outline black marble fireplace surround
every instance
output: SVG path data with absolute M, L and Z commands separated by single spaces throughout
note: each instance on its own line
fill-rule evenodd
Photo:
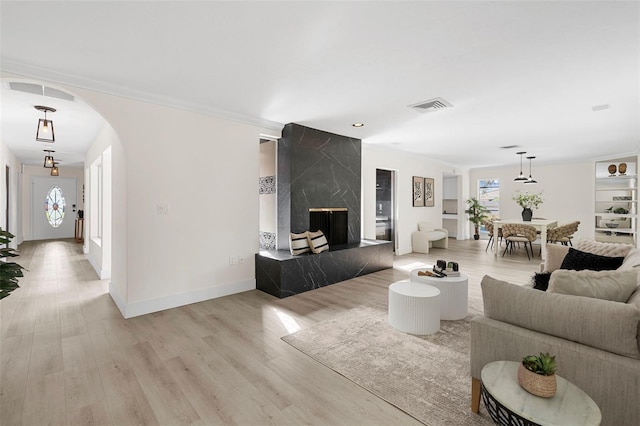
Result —
M 390 241 L 361 240 L 361 140 L 334 134 L 291 123 L 283 127 L 282 136 L 277 145 L 277 191 L 278 217 L 277 250 L 263 250 L 256 254 L 255 261 L 256 284 L 258 289 L 280 298 L 286 297 L 391 267 L 393 266 L 393 248 Z M 330 208 L 348 211 L 346 244 L 330 245 L 330 250 L 317 254 L 291 255 L 289 251 L 289 234 L 310 230 L 310 208 Z
M 393 268 L 393 256 L 392 243 L 388 241 L 368 240 L 363 240 L 357 244 L 351 244 L 317 254 L 307 254 L 296 256 L 291 255 L 288 251 L 278 250 L 263 250 L 255 255 L 256 275 L 256 287 L 260 290 L 280 298 L 286 297 L 385 269 Z
M 299 233 L 309 230 L 309 208 L 347 208 L 349 213 L 348 220 L 348 244 L 359 244 L 361 237 L 361 140 L 334 134 L 291 123 L 284 126 L 282 136 L 277 145 L 277 194 L 278 212 L 277 221 L 278 225 L 277 246 L 278 250 L 289 250 L 289 232 Z

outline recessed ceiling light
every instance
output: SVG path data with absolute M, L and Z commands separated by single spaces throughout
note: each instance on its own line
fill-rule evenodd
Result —
M 355 127 L 363 127 L 364 125 L 364 123 L 353 123 L 352 126 Z

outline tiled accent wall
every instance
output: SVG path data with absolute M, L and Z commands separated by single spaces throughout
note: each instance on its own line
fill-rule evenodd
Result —
M 267 232 L 260 232 L 259 235 L 259 241 L 260 247 L 261 249 L 270 250 L 276 249 L 276 235 L 275 233 Z
M 259 178 L 259 194 L 261 195 L 276 194 L 275 176 L 267 176 Z
M 290 232 L 303 232 L 309 228 L 309 208 L 344 207 L 348 208 L 348 243 L 360 243 L 361 203 L 361 140 L 322 131 L 291 123 L 283 127 L 282 136 L 277 145 L 278 168 L 277 173 L 278 219 L 278 235 L 277 248 L 283 250 L 288 250 L 288 237 Z

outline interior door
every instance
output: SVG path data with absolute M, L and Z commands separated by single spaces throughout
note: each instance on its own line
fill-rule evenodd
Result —
M 38 177 L 32 177 L 32 234 L 34 240 L 50 239 L 73 238 L 75 230 L 75 219 L 77 186 L 76 178 L 52 177 Z

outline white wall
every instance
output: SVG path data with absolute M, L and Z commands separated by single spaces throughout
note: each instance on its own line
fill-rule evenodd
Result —
M 33 235 L 31 216 L 32 202 L 31 185 L 32 177 L 37 176 L 50 176 L 51 170 L 42 166 L 24 165 L 21 177 L 22 184 L 21 193 L 22 200 L 21 203 L 21 213 L 22 229 L 24 240 L 33 240 Z M 82 168 L 71 167 L 64 167 L 58 166 L 60 177 L 76 178 L 76 210 L 85 208 L 82 201 L 82 186 L 84 183 L 84 172 Z M 64 216 L 75 220 L 76 213 L 71 210 L 69 205 Z
M 362 148 L 363 214 L 363 238 L 370 239 L 375 239 L 375 230 L 376 172 L 377 168 L 396 171 L 396 199 L 397 207 L 396 254 L 404 254 L 412 252 L 411 241 L 411 233 L 417 230 L 417 223 L 423 221 L 431 222 L 437 227 L 442 227 L 442 197 L 443 173 L 449 173 L 462 174 L 461 179 L 464 183 L 463 188 L 468 188 L 465 170 L 457 169 L 452 166 L 431 160 L 426 156 L 378 147 L 370 144 L 363 143 Z M 435 179 L 435 207 L 412 207 L 412 176 L 430 177 Z M 465 190 L 462 195 L 463 199 L 468 195 Z
M 76 88 L 67 88 L 70 92 L 82 97 L 111 124 L 123 148 L 113 147 L 113 220 L 113 254 L 110 292 L 126 318 L 255 288 L 254 255 L 258 249 L 259 216 L 258 181 L 258 142 L 261 134 L 279 136 L 280 130 L 269 129 L 200 114 Z M 168 205 L 168 215 L 157 215 L 158 203 Z M 229 256 L 243 257 L 243 264 L 230 265 Z
M 563 224 L 576 220 L 582 221 L 576 235 L 587 238 L 594 238 L 594 188 L 595 166 L 593 162 L 583 162 L 581 163 L 542 165 L 533 164 L 532 176 L 539 183 L 535 185 L 526 185 L 512 181 L 519 173 L 519 167 L 507 167 L 474 169 L 470 171 L 470 185 L 472 196 L 477 196 L 478 184 L 478 179 L 500 179 L 500 205 L 499 216 L 504 219 L 515 218 L 521 218 L 522 208 L 511 198 L 518 189 L 528 193 L 541 192 L 544 202 L 538 209 L 534 209 L 534 217 L 543 217 L 549 219 L 557 219 L 559 224 Z
M 4 230 L 6 227 L 6 196 L 5 191 L 6 187 L 6 166 L 10 167 L 9 188 L 9 205 L 9 231 L 15 236 L 10 245 L 14 249 L 23 241 L 23 234 L 21 224 L 21 218 L 19 214 L 19 205 L 21 201 L 21 197 L 20 188 L 21 164 L 16 158 L 0 140 L 0 195 L 0 227 Z
M 113 177 L 112 172 L 113 166 L 112 153 L 114 149 L 122 151 L 119 139 L 113 128 L 107 123 L 85 155 L 85 222 L 85 231 L 84 250 L 89 260 L 101 279 L 111 278 L 112 249 L 112 181 Z M 92 211 L 91 199 L 92 195 L 91 186 L 91 166 L 97 160 L 101 162 L 104 173 L 103 180 L 102 220 L 101 241 L 91 238 L 90 227 L 94 225 L 91 223 Z M 116 161 L 123 162 L 122 157 Z

